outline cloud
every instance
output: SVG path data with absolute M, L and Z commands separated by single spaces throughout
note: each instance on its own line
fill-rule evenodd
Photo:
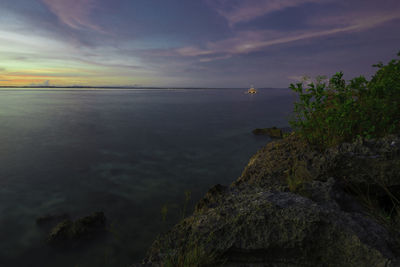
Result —
M 221 60 L 228 59 L 232 57 L 232 55 L 227 54 L 229 55 L 218 56 L 212 57 L 208 57 L 199 59 L 200 62 L 209 62 L 217 60 Z
M 299 6 L 308 3 L 324 3 L 330 0 L 247 0 L 243 1 L 229 0 L 207 0 L 207 3 L 213 8 L 222 16 L 227 19 L 229 25 L 233 26 L 238 23 L 250 21 L 261 16 L 263 16 L 276 11 L 282 10 L 287 8 Z
M 90 20 L 90 15 L 91 11 L 95 8 L 94 0 L 41 0 L 49 9 L 53 13 L 57 16 L 60 21 L 71 28 L 78 30 L 86 29 L 90 29 L 99 32 L 105 32 L 102 28 L 95 24 Z
M 183 47 L 176 50 L 178 53 L 179 54 L 183 56 L 197 56 L 213 54 L 215 52 L 208 50 L 204 50 L 200 48 L 193 46 L 186 46 L 188 47 Z
M 210 42 L 206 44 L 205 48 L 196 47 L 194 46 L 184 47 L 176 50 L 176 52 L 182 56 L 191 57 L 200 57 L 200 61 L 206 62 L 221 59 L 228 58 L 232 55 L 246 54 L 264 49 L 271 46 L 289 43 L 309 39 L 333 35 L 337 34 L 354 32 L 359 31 L 364 31 L 373 28 L 390 21 L 400 18 L 400 13 L 396 13 L 390 14 L 381 14 L 373 16 L 355 16 L 351 21 L 347 21 L 346 25 L 342 25 L 322 30 L 311 30 L 293 32 L 289 34 L 277 31 L 241 31 L 236 33 L 234 37 L 214 42 Z
M 118 63 L 107 63 L 96 61 L 87 60 L 83 59 L 78 59 L 79 61 L 93 65 L 107 67 L 117 69 L 124 69 L 137 70 L 141 70 L 146 68 L 143 66 L 133 65 Z

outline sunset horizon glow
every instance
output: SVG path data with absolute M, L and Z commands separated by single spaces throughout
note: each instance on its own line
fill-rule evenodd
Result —
M 346 1 L 324 0 L 208 0 L 189 1 L 173 0 L 163 2 L 118 0 L 114 1 L 98 0 L 25 0 L 17 1 L 5 0 L 0 3 L 0 86 L 61 86 L 182 87 L 246 87 L 253 83 L 256 87 L 286 87 L 303 76 L 331 75 L 338 71 L 343 71 L 346 78 L 362 75 L 369 79 L 374 72 L 371 64 L 392 59 L 400 49 L 400 1 L 388 0 L 378 4 L 375 0 L 356 0 Z

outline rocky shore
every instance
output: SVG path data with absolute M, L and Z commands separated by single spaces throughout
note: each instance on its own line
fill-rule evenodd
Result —
M 399 266 L 400 248 L 398 209 L 400 194 L 400 137 L 394 135 L 379 139 L 359 139 L 352 143 L 345 143 L 322 152 L 314 149 L 299 139 L 294 133 L 287 137 L 267 144 L 252 157 L 239 178 L 229 186 L 216 185 L 197 203 L 194 213 L 177 224 L 172 229 L 155 240 L 141 266 L 279 266 Z

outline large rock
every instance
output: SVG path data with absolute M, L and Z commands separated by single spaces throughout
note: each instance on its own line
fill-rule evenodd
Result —
M 378 210 L 385 211 L 386 205 L 393 208 L 400 184 L 400 138 L 396 135 L 377 140 L 359 140 L 321 152 L 307 145 L 293 134 L 287 138 L 270 143 L 251 158 L 241 177 L 229 187 L 218 185 L 212 188 L 197 205 L 193 215 L 183 220 L 167 233 L 159 237 L 150 248 L 144 263 L 150 266 L 161 266 L 166 263 L 175 266 L 215 266 L 219 264 L 227 266 L 399 266 L 398 259 L 400 255 L 399 228 L 384 216 L 376 216 L 366 204 L 362 197 L 368 197 Z M 392 200 L 385 203 L 381 201 L 384 196 Z M 396 217 L 393 210 L 389 216 Z
M 327 163 L 324 155 L 319 153 L 310 147 L 302 140 L 293 134 L 284 139 L 269 143 L 252 156 L 242 174 L 234 183 L 235 186 L 250 184 L 281 191 L 284 191 L 288 189 L 287 178 L 294 175 L 306 179 L 316 179 L 322 176 L 326 176 L 327 171 L 331 166 Z
M 352 143 L 345 143 L 321 152 L 309 146 L 294 134 L 284 139 L 269 143 L 252 157 L 239 179 L 234 182 L 235 187 L 244 184 L 254 184 L 266 188 L 282 191 L 288 190 L 290 186 L 295 187 L 292 181 L 305 181 L 316 180 L 325 181 L 330 177 L 334 177 L 354 190 L 366 191 L 366 187 L 373 195 L 386 196 L 388 190 L 395 196 L 400 199 L 400 136 L 389 136 L 377 140 L 373 139 L 369 140 L 359 139 Z
M 165 235 L 156 240 L 149 252 L 146 262 L 155 265 L 167 262 L 183 262 L 187 261 L 198 262 L 208 262 L 211 266 L 220 260 L 228 266 L 390 266 L 394 266 L 398 251 L 395 240 L 387 229 L 365 214 L 360 206 L 350 207 L 346 206 L 346 212 L 341 207 L 340 203 L 334 198 L 344 193 L 336 186 L 333 178 L 325 182 L 314 181 L 310 185 L 309 192 L 315 199 L 305 197 L 289 192 L 281 192 L 265 190 L 259 187 L 250 187 L 240 191 L 234 189 L 224 192 L 217 206 L 211 205 L 198 210 L 190 217 L 181 222 Z
M 368 192 L 376 197 L 380 202 L 384 201 L 388 194 L 392 194 L 394 198 L 400 199 L 400 138 L 397 136 L 389 136 L 376 140 L 367 140 L 359 139 L 353 143 L 345 143 L 328 151 L 334 157 L 334 168 L 331 168 L 330 175 L 340 178 L 342 182 L 346 184 L 354 191 L 359 191 Z

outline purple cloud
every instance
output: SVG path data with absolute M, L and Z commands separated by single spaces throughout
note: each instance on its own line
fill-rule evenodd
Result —
M 77 30 L 86 29 L 90 29 L 99 32 L 104 32 L 104 30 L 99 26 L 95 24 L 90 20 L 90 16 L 91 12 L 95 7 L 95 0 L 67 0 L 69 1 L 61 0 L 41 0 L 49 9 L 53 13 L 57 16 L 62 23 L 72 28 Z
M 189 57 L 200 57 L 199 61 L 204 62 L 229 58 L 234 55 L 246 54 L 264 49 L 271 46 L 299 41 L 307 39 L 315 38 L 350 32 L 364 31 L 381 25 L 387 22 L 400 18 L 400 12 L 384 12 L 386 13 L 368 14 L 347 14 L 347 18 L 340 21 L 340 25 L 329 25 L 330 18 L 321 18 L 321 22 L 325 24 L 326 29 L 318 30 L 311 28 L 307 30 L 288 33 L 277 31 L 256 30 L 254 31 L 239 31 L 235 33 L 234 37 L 213 42 L 208 42 L 203 48 L 194 46 L 188 46 L 175 50 L 179 55 Z M 312 24 L 320 25 L 319 20 L 315 19 Z M 337 22 L 337 17 L 331 20 Z
M 227 19 L 230 25 L 233 26 L 238 23 L 243 22 L 247 22 L 252 20 L 258 17 L 263 16 L 270 13 L 291 7 L 294 7 L 308 3 L 323 3 L 331 0 L 248 0 L 239 2 L 234 0 L 207 0 L 207 3 L 213 8 L 222 16 Z

